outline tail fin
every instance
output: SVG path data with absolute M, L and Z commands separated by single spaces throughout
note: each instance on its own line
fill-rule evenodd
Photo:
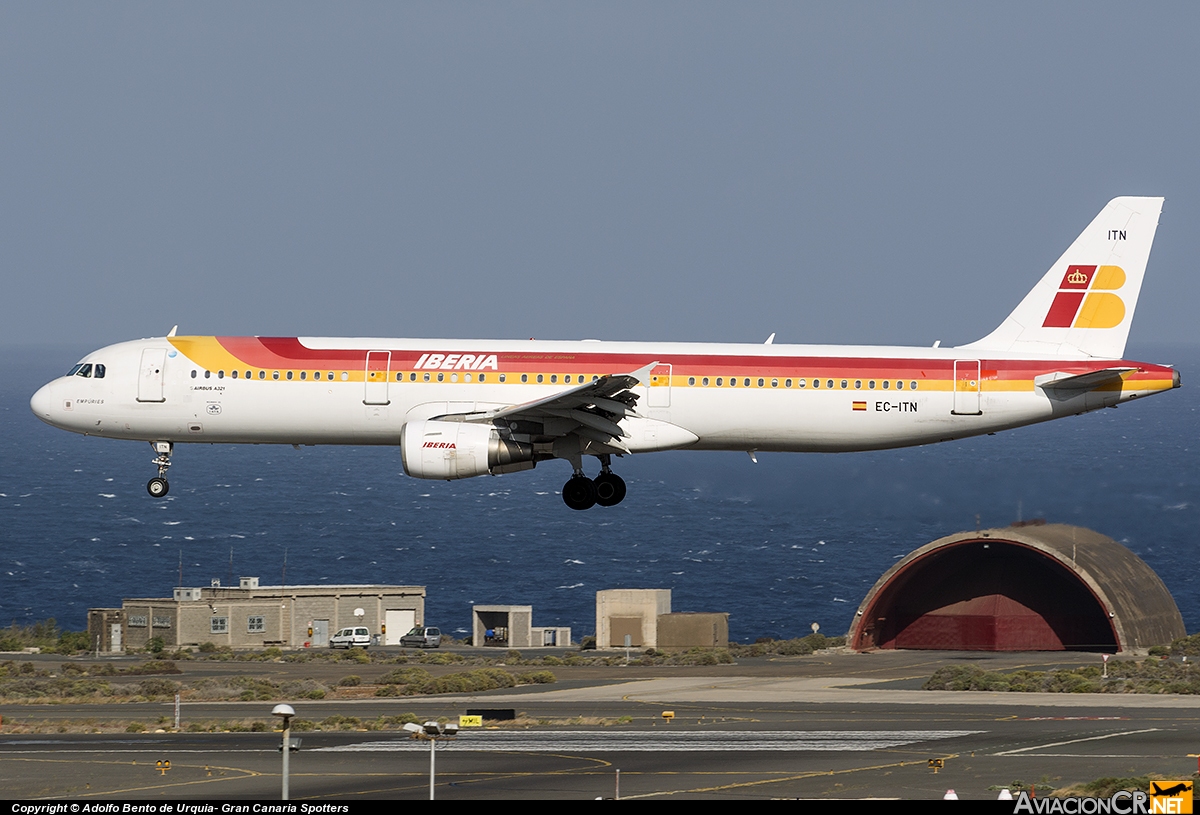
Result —
M 982 339 L 960 348 L 982 352 L 1049 354 L 1065 357 L 1120 358 L 1123 354 L 1164 198 L 1158 197 L 1117 197 L 1110 202 L 997 329 Z

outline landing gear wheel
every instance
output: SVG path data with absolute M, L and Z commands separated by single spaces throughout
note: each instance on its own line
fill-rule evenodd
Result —
M 562 490 L 562 497 L 567 506 L 575 510 L 586 510 L 597 504 L 596 487 L 592 480 L 582 475 L 575 475 L 565 484 Z
M 613 472 L 602 472 L 594 480 L 597 504 L 605 507 L 618 505 L 625 497 L 627 492 L 625 481 Z
M 169 485 L 166 478 L 156 477 L 151 479 L 147 484 L 147 491 L 153 497 L 158 498 L 165 497 L 169 490 Z

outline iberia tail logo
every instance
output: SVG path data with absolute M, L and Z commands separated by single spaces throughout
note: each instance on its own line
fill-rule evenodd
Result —
M 1115 266 L 1095 266 L 1073 265 L 1068 267 L 1043 324 L 1043 328 L 1112 328 L 1118 326 L 1124 318 L 1125 308 L 1123 300 L 1112 292 L 1121 288 L 1127 279 L 1122 268 Z

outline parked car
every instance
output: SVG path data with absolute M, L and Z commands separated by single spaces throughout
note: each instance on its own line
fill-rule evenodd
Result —
M 348 627 L 340 630 L 329 639 L 329 648 L 348 648 L 356 647 L 367 649 L 371 642 L 371 636 L 368 627 Z
M 435 627 L 415 627 L 406 634 L 401 637 L 400 642 L 401 647 L 436 648 L 441 645 L 441 634 L 439 629 Z

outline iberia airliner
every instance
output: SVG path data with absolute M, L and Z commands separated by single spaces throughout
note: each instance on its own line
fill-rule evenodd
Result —
M 626 495 L 625 482 L 610 469 L 613 456 L 677 449 L 757 451 L 862 451 L 918 445 L 990 433 L 1114 405 L 1180 386 L 1179 373 L 1170 367 L 1126 360 L 1122 356 L 1164 199 L 1124 196 L 1111 201 L 996 330 L 977 342 L 951 348 L 663 343 L 177 336 L 174 328 L 167 336 L 115 344 L 93 352 L 31 397 L 31 408 L 43 422 L 82 434 L 151 442 L 159 474 L 147 483 L 152 497 L 167 495 L 166 471 L 177 442 L 399 445 L 404 469 L 412 477 L 449 480 L 522 471 L 550 459 L 565 459 L 574 469 L 561 494 L 572 509 L 617 505 Z M 600 473 L 589 479 L 582 464 L 588 456 L 599 459 Z

